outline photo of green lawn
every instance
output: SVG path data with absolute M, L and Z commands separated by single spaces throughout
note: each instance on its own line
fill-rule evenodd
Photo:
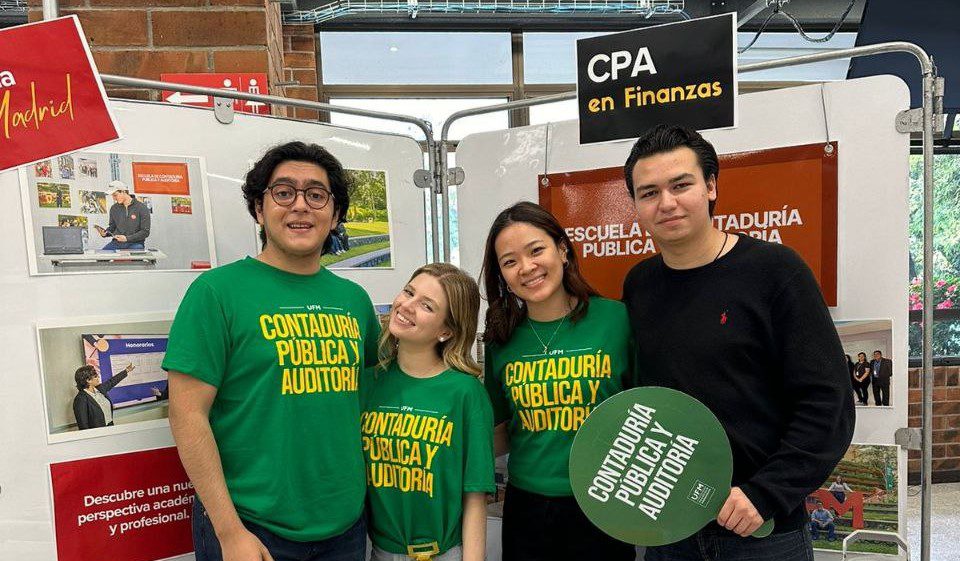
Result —
M 333 268 L 357 268 L 392 267 L 391 253 L 390 226 L 387 204 L 386 172 L 373 170 L 346 170 L 346 171 L 354 187 L 346 220 L 333 235 L 332 251 L 321 258 L 321 265 Z
M 897 446 L 852 444 L 827 481 L 807 497 L 806 505 L 814 548 L 830 550 L 841 550 L 844 537 L 859 529 L 898 533 L 898 495 Z M 868 540 L 853 543 L 847 551 L 855 552 L 897 555 L 897 544 Z

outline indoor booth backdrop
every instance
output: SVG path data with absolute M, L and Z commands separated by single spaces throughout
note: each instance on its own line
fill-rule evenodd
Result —
M 892 343 L 890 353 L 894 366 L 891 407 L 858 408 L 854 444 L 894 446 L 894 431 L 907 425 L 907 295 L 908 151 L 909 135 L 895 131 L 896 113 L 909 107 L 909 91 L 901 79 L 885 76 L 740 95 L 738 128 L 704 133 L 721 155 L 786 147 L 834 143 L 837 169 L 836 294 L 837 305 L 830 308 L 834 321 L 892 319 Z M 542 195 L 540 177 L 548 174 L 553 190 L 564 173 L 622 167 L 632 145 L 631 141 L 579 146 L 576 120 L 557 123 L 470 135 L 461 140 L 457 149 L 457 164 L 466 176 L 457 193 L 460 216 L 470 215 L 471 220 L 459 220 L 460 263 L 471 274 L 479 274 L 487 231 L 498 211 L 520 200 L 539 201 Z M 897 449 L 898 528 L 905 535 L 903 507 L 906 487 L 906 453 Z M 722 208 L 726 187 L 721 163 L 718 209 Z M 491 538 L 498 535 L 499 521 L 494 520 L 489 528 Z M 610 205 L 609 200 L 589 200 L 583 204 Z M 818 551 L 816 557 L 827 559 L 838 554 Z M 493 547 L 489 559 L 496 560 L 499 547 Z M 573 243 L 581 253 L 583 244 Z
M 49 464 L 173 446 L 164 404 L 150 396 L 142 404 L 116 410 L 116 426 L 77 431 L 70 404 L 75 393 L 72 373 L 97 351 L 86 352 L 83 338 L 146 337 L 164 332 L 185 291 L 201 270 L 146 270 L 32 275 L 31 258 L 37 253 L 30 216 L 57 209 L 23 207 L 37 204 L 36 181 L 20 184 L 35 168 L 31 165 L 22 170 L 0 173 L 0 231 L 8 243 L 0 256 L 0 273 L 6 298 L 0 329 L 4 342 L 4 364 L 0 414 L 5 452 L 0 457 L 3 484 L 0 497 L 0 557 L 25 561 L 47 561 L 57 558 Z M 141 102 L 111 101 L 124 138 L 86 151 L 98 155 L 82 158 L 97 161 L 98 176 L 109 176 L 111 154 L 166 155 L 188 156 L 205 175 L 189 177 L 198 195 L 191 204 L 194 214 L 204 206 L 209 213 L 211 251 L 221 265 L 259 253 L 256 225 L 248 213 L 239 187 L 246 172 L 268 147 L 291 140 L 315 142 L 327 147 L 349 169 L 384 172 L 390 231 L 390 267 L 339 270 L 338 274 L 363 284 L 375 303 L 389 303 L 410 274 L 426 260 L 425 206 L 422 191 L 413 185 L 414 172 L 424 167 L 421 146 L 412 138 L 298 121 L 237 114 L 230 125 L 220 124 L 209 110 Z M 168 222 L 174 219 L 170 198 L 152 195 L 156 217 L 163 201 Z M 79 190 L 104 191 L 99 187 L 82 187 L 54 176 L 49 181 L 67 184 L 71 197 L 79 199 Z M 149 352 L 130 357 L 141 365 L 130 376 L 152 369 Z M 169 254 L 185 241 L 167 234 L 162 251 Z M 92 523 L 77 527 L 70 530 L 93 535 L 107 530 Z M 165 380 L 142 379 L 147 393 L 151 385 L 165 386 Z M 98 249 L 103 240 L 92 231 L 90 238 Z M 107 478 L 112 475 L 119 462 L 108 464 Z M 66 214 L 82 215 L 77 204 Z M 92 222 L 106 215 L 88 214 Z
M 894 430 L 906 425 L 906 248 L 908 136 L 894 130 L 895 115 L 910 104 L 907 89 L 899 79 L 881 77 L 740 96 L 740 127 L 706 134 L 722 154 L 835 141 L 837 148 L 837 306 L 830 310 L 836 320 L 890 319 L 893 325 L 891 354 L 895 365 L 892 407 L 860 410 L 854 443 L 892 445 Z M 0 259 L 5 287 L 12 298 L 0 328 L 8 344 L 6 377 L 16 373 L 16 383 L 4 384 L 0 400 L 21 405 L 3 410 L 5 440 L 17 454 L 0 458 L 5 484 L 0 505 L 0 540 L 6 554 L 26 561 L 53 559 L 55 547 L 48 463 L 172 446 L 169 430 L 162 418 L 125 432 L 106 429 L 95 437 L 47 444 L 52 429 L 60 426 L 48 409 L 44 377 L 69 373 L 44 372 L 37 326 L 116 325 L 159 320 L 160 315 L 173 313 L 196 271 L 138 271 L 130 273 L 30 276 L 24 205 L 18 172 L 0 173 L 0 197 L 4 197 L 0 229 L 11 243 Z M 206 170 L 213 244 L 218 263 L 227 263 L 258 252 L 256 233 L 238 189 L 244 173 L 266 147 L 290 139 L 307 139 L 327 146 L 348 168 L 385 171 L 391 231 L 392 268 L 340 271 L 344 275 L 365 285 L 375 303 L 387 303 L 412 271 L 426 260 L 423 199 L 412 178 L 424 165 L 420 146 L 409 138 L 271 118 L 237 115 L 232 125 L 220 125 L 208 111 L 155 104 L 114 101 L 114 107 L 125 137 L 99 151 L 138 154 L 199 155 Z M 471 274 L 479 273 L 480 253 L 492 216 L 517 200 L 538 200 L 539 175 L 621 166 L 631 145 L 627 142 L 580 147 L 575 121 L 471 135 L 460 142 L 456 159 L 467 177 L 459 189 L 459 211 L 471 220 L 460 222 L 461 263 Z M 499 524 L 491 520 L 488 559 L 499 559 Z M 82 361 L 80 340 L 73 349 L 64 350 Z M 896 471 L 905 474 L 905 455 L 899 454 Z M 876 270 L 866 283 L 860 271 Z M 901 504 L 906 477 L 899 477 Z

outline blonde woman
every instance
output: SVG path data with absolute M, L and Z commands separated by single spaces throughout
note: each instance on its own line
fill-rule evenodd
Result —
M 476 282 L 453 265 L 436 263 L 419 268 L 395 299 L 380 340 L 381 364 L 362 387 L 362 443 L 367 469 L 370 538 L 373 543 L 372 561 L 432 560 L 437 561 L 483 561 L 485 546 L 485 493 L 494 492 L 492 410 L 483 385 L 478 379 L 480 368 L 469 352 L 475 340 L 480 299 Z

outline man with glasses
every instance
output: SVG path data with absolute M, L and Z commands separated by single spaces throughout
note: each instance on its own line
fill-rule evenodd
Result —
M 197 492 L 192 523 L 197 560 L 251 561 L 296 559 L 363 560 L 366 532 L 362 518 L 365 484 L 359 425 L 358 380 L 362 368 L 376 364 L 379 327 L 370 298 L 361 287 L 320 267 L 320 255 L 330 250 L 331 231 L 346 215 L 349 204 L 349 181 L 340 163 L 321 146 L 294 142 L 271 148 L 246 175 L 243 191 L 250 214 L 261 227 L 262 251 L 257 255 L 204 273 L 193 282 L 182 301 L 172 327 L 163 367 L 169 371 L 170 424 L 183 464 Z

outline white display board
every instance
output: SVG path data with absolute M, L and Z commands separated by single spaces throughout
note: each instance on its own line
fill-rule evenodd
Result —
M 37 325 L 81 317 L 94 324 L 100 316 L 111 322 L 120 314 L 127 318 L 173 313 L 190 283 L 200 271 L 146 271 L 68 275 L 30 276 L 19 174 L 17 170 L 0 173 L 0 233 L 6 241 L 0 256 L 0 282 L 2 286 L 0 332 L 3 342 L 3 368 L 0 374 L 0 443 L 0 558 L 24 561 L 49 561 L 55 558 L 48 463 L 168 446 L 173 442 L 165 420 L 152 428 L 48 445 L 38 352 Z M 330 150 L 347 168 L 380 170 L 386 172 L 392 255 L 390 268 L 340 270 L 336 273 L 364 285 L 374 302 L 390 302 L 415 268 L 426 261 L 423 193 L 413 184 L 413 173 L 424 166 L 420 145 L 410 137 L 360 131 L 320 124 L 240 114 L 228 126 L 215 121 L 213 111 L 155 103 L 112 101 L 124 139 L 98 147 L 97 152 L 194 156 L 204 160 L 217 261 L 223 265 L 259 252 L 253 218 L 249 215 L 239 186 L 249 168 L 270 146 L 294 140 L 318 143 Z
M 838 305 L 830 310 L 834 320 L 892 319 L 892 359 L 894 363 L 891 408 L 858 408 L 854 444 L 893 444 L 895 429 L 907 426 L 908 224 L 908 177 L 909 135 L 895 131 L 896 113 L 909 107 L 909 93 L 904 81 L 890 75 L 749 94 L 739 96 L 739 126 L 733 129 L 705 133 L 720 154 L 833 141 L 838 141 Z M 457 164 L 464 169 L 465 181 L 457 190 L 460 216 L 470 216 L 459 221 L 460 265 L 472 274 L 479 275 L 485 239 L 492 220 L 501 210 L 521 200 L 538 201 L 538 175 L 622 166 L 634 142 L 630 141 L 580 147 L 576 120 L 466 136 L 457 147 Z M 906 454 L 901 452 L 899 486 L 901 534 L 905 535 Z M 817 551 L 818 558 L 831 559 L 834 554 Z M 723 198 L 722 168 L 719 194 Z

